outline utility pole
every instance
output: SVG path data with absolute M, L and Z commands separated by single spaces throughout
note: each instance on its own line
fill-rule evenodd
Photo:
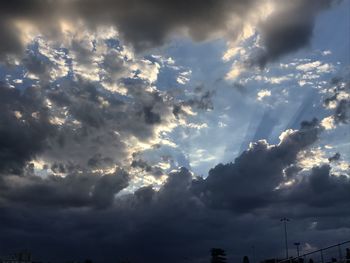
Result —
M 287 222 L 291 221 L 287 218 L 285 217 L 280 220 L 280 221 L 284 223 L 285 240 L 286 258 L 287 259 L 289 258 L 288 251 L 288 243 L 287 228 Z
M 256 258 L 256 254 L 255 245 L 252 246 L 253 254 L 253 263 L 257 263 Z
M 297 250 L 297 255 L 299 261 L 300 254 L 299 250 L 300 242 L 295 242 L 294 245 L 295 245 Z

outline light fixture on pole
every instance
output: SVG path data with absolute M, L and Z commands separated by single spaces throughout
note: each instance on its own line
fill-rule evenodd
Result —
M 297 253 L 298 261 L 300 256 L 299 250 L 300 242 L 295 242 L 294 245 L 295 245 L 297 250 Z
M 287 228 L 287 222 L 291 221 L 287 218 L 285 217 L 280 220 L 280 221 L 284 223 L 285 240 L 286 258 L 287 260 L 289 256 L 288 253 L 288 243 Z

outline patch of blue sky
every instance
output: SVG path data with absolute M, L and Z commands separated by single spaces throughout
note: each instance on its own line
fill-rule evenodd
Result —
M 321 120 L 331 113 L 322 106 L 325 97 L 323 93 L 324 89 L 328 88 L 330 80 L 340 74 L 347 65 L 348 43 L 343 43 L 346 32 L 349 9 L 343 8 L 349 6 L 348 2 L 321 14 L 317 20 L 313 40 L 309 46 L 268 65 L 264 70 L 251 69 L 239 79 L 243 86 L 243 93 L 234 88 L 235 82 L 224 79 L 231 65 L 221 59 L 225 49 L 225 40 L 208 41 L 203 43 L 196 43 L 187 39 L 178 39 L 161 51 L 171 57 L 180 65 L 192 70 L 191 78 L 185 89 L 189 93 L 198 85 L 203 85 L 208 89 L 216 90 L 213 100 L 214 110 L 207 112 L 199 112 L 193 118 L 199 123 L 205 123 L 207 127 L 201 130 L 185 131 L 181 128 L 173 130 L 172 138 L 181 149 L 188 154 L 191 165 L 195 172 L 206 174 L 207 169 L 219 162 L 232 161 L 251 141 L 259 139 L 266 139 L 271 143 L 278 143 L 280 133 L 289 128 L 297 129 L 303 120 L 310 120 L 315 117 Z M 175 85 L 175 79 L 170 80 L 170 73 L 163 72 L 164 78 L 160 75 L 160 79 L 169 86 Z M 256 100 L 256 94 L 262 90 L 270 91 L 270 95 L 260 101 Z M 254 37 L 244 42 L 245 48 L 252 49 L 255 42 Z M 342 140 L 342 136 L 334 136 L 337 141 Z M 335 25 L 340 29 L 333 32 Z M 186 136 L 179 136 L 185 132 Z

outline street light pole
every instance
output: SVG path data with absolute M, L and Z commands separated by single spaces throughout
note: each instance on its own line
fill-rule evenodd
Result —
M 287 228 L 287 222 L 291 221 L 287 218 L 285 217 L 280 220 L 280 221 L 284 223 L 285 240 L 286 258 L 287 259 L 289 258 L 288 251 L 288 243 Z
M 256 260 L 256 254 L 255 245 L 252 246 L 253 254 L 253 263 L 257 263 Z
M 297 249 L 297 253 L 298 261 L 300 256 L 299 250 L 300 242 L 295 242 L 294 245 L 295 245 Z

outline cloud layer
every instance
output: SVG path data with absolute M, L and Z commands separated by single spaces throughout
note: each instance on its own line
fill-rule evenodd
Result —
M 311 1 L 299 0 L 286 4 L 279 1 L 231 0 L 224 0 L 214 1 L 210 0 L 200 1 L 195 0 L 187 1 L 166 1 L 154 0 L 145 2 L 140 0 L 126 1 L 122 0 L 114 1 L 105 0 L 101 1 L 94 0 L 82 1 L 47 1 L 37 0 L 29 1 L 17 0 L 10 2 L 2 2 L 1 7 L 1 16 L 0 27 L 7 30 L 1 30 L 2 34 L 1 38 L 5 40 L 6 45 L 2 45 L 0 52 L 3 56 L 12 53 L 17 53 L 24 49 L 24 45 L 26 32 L 31 30 L 53 37 L 59 38 L 62 30 L 62 22 L 67 21 L 75 25 L 80 21 L 91 28 L 95 28 L 102 25 L 109 25 L 116 26 L 125 40 L 132 44 L 136 50 L 143 50 L 163 45 L 173 34 L 188 35 L 197 40 L 203 40 L 213 37 L 225 37 L 237 39 L 242 33 L 246 25 L 252 24 L 258 28 L 262 37 L 262 49 L 251 59 L 253 64 L 257 63 L 261 66 L 282 56 L 309 44 L 312 35 L 315 18 L 320 11 L 328 8 L 337 1 L 331 0 Z M 266 17 L 263 9 L 262 16 L 259 12 L 262 6 L 272 6 L 272 12 Z
M 321 145 L 320 139 L 350 122 L 349 78 L 334 78 L 328 85 L 321 74 L 332 74 L 339 66 L 319 60 L 295 59 L 289 64 L 277 65 L 280 75 L 269 65 L 288 54 L 310 45 L 317 16 L 338 2 L 330 0 L 299 0 L 287 2 L 276 0 L 182 0 L 178 1 L 108 0 L 33 1 L 15 0 L 0 3 L 0 103 L 0 253 L 27 248 L 46 261 L 92 258 L 98 262 L 112 262 L 129 259 L 133 262 L 208 262 L 209 250 L 213 247 L 225 248 L 231 263 L 252 254 L 251 247 L 255 247 L 259 259 L 283 256 L 280 218 L 285 216 L 293 219 L 289 225 L 292 239 L 308 247 L 317 248 L 349 238 L 350 194 L 349 165 L 346 161 L 346 151 L 333 152 L 331 145 Z M 194 55 L 191 49 L 181 50 L 191 63 L 179 64 L 176 58 L 165 55 L 162 50 L 155 55 L 145 54 L 169 43 L 177 37 L 188 37 L 199 42 L 222 38 L 231 49 L 246 41 L 254 42 L 239 50 L 241 60 L 233 64 L 252 71 L 249 77 L 233 83 L 223 78 L 229 67 L 216 64 L 206 65 L 215 54 L 220 62 L 222 52 L 200 51 Z M 244 122 L 250 119 L 241 151 L 232 162 L 222 162 L 213 167 L 224 154 L 234 159 L 232 137 L 244 137 Z M 197 162 L 212 167 L 206 175 L 200 177 L 192 171 Z M 303 121 L 306 110 L 312 116 L 317 110 L 319 119 Z M 254 106 L 256 115 L 252 117 L 244 110 Z M 235 57 L 230 49 L 223 58 L 227 61 Z M 282 111 L 292 111 L 289 123 Z M 228 86 L 239 91 L 228 92 Z M 191 45 L 198 48 L 199 44 L 190 41 Z M 232 78 L 239 76 L 240 67 Z M 266 70 L 254 71 L 257 66 Z M 287 68 L 296 69 L 285 74 Z M 276 136 L 275 142 L 267 140 Z M 221 128 L 227 127 L 226 134 Z
M 321 130 L 317 121 L 303 123 L 300 130 L 284 132 L 278 145 L 270 145 L 263 141 L 255 143 L 232 163 L 219 165 L 212 169 L 206 179 L 196 177 L 185 168 L 170 173 L 166 182 L 159 191 L 153 190 L 151 186 L 140 188 L 135 193 L 121 196 L 114 200 L 113 196 L 127 185 L 129 176 L 123 170 L 99 176 L 86 174 L 80 175 L 71 174 L 63 178 L 53 176 L 43 180 L 35 176 L 24 176 L 13 175 L 2 178 L 1 195 L 1 223 L 3 236 L 6 242 L 1 245 L 6 249 L 17 247 L 27 247 L 49 259 L 56 254 L 60 254 L 62 259 L 72 257 L 90 257 L 105 262 L 118 259 L 128 259 L 138 262 L 178 262 L 187 257 L 202 263 L 207 261 L 206 254 L 212 246 L 223 244 L 234 244 L 233 250 L 227 246 L 229 257 L 238 260 L 242 256 L 249 253 L 246 248 L 250 246 L 253 239 L 258 246 L 260 257 L 270 257 L 279 245 L 279 216 L 286 215 L 296 220 L 290 227 L 302 229 L 312 240 L 306 240 L 317 247 L 325 237 L 330 238 L 328 233 L 334 226 L 328 224 L 331 219 L 344 220 L 350 216 L 348 211 L 350 183 L 348 176 L 333 176 L 328 164 L 313 168 L 310 174 L 301 176 L 297 173 L 286 173 L 286 170 L 298 165 L 297 155 L 312 145 L 318 137 Z M 344 230 L 336 238 L 345 238 L 349 234 Z M 44 240 L 47 253 L 39 251 Z M 264 242 L 266 235 L 272 238 L 271 243 Z M 75 240 L 80 240 L 78 246 Z

